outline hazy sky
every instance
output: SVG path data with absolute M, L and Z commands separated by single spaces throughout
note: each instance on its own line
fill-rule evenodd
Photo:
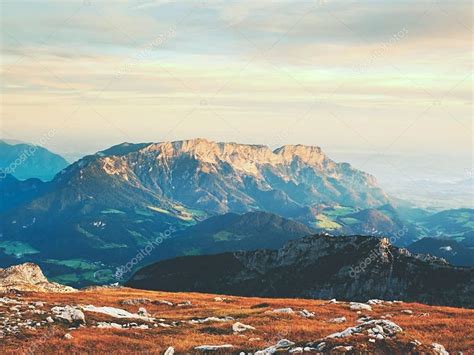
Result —
M 371 169 L 408 174 L 399 157 L 407 157 L 421 173 L 430 164 L 457 177 L 472 169 L 472 9 L 470 1 L 275 1 L 263 0 L 242 1 L 80 0 L 46 1 L 2 0 L 1 48 L 2 58 L 1 76 L 2 90 L 1 137 L 35 142 L 50 131 L 55 133 L 44 145 L 70 157 L 99 150 L 122 141 L 144 142 L 203 137 L 215 140 L 267 144 L 274 147 L 289 143 L 316 144 L 340 159 L 355 157 L 359 166 L 364 167 L 366 159 L 380 163 Z

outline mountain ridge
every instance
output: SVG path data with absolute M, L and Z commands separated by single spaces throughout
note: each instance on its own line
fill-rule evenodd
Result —
M 453 267 L 441 259 L 425 255 L 410 254 L 407 250 L 394 247 L 385 239 L 355 236 L 351 237 L 334 237 L 323 235 L 314 235 L 289 242 L 277 250 L 258 250 L 251 252 L 224 253 L 208 256 L 194 256 L 177 258 L 156 263 L 143 268 L 133 275 L 126 285 L 133 288 L 168 291 L 216 293 L 256 297 L 271 297 L 332 298 L 361 301 L 367 298 L 392 299 L 437 304 L 474 307 L 474 299 L 471 294 L 474 289 L 474 269 Z

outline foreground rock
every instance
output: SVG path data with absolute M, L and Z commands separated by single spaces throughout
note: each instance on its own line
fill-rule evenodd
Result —
M 111 307 L 99 307 L 91 305 L 86 306 L 82 306 L 82 310 L 89 312 L 99 313 L 110 316 L 115 318 L 132 319 L 136 319 L 144 321 L 148 321 L 150 322 L 155 319 L 146 314 L 142 311 L 137 314 L 134 314 L 122 309 Z
M 264 355 L 273 354 L 279 352 L 290 351 L 291 347 L 295 345 L 295 343 L 291 341 L 286 339 L 282 339 L 276 344 L 275 345 L 265 349 L 261 351 L 256 352 L 255 355 Z
M 195 350 L 203 352 L 212 352 L 224 350 L 229 350 L 233 348 L 235 346 L 228 344 L 224 345 L 206 345 L 195 347 Z
M 391 337 L 399 333 L 403 332 L 403 329 L 393 322 L 386 320 L 372 320 L 361 324 L 355 327 L 348 328 L 341 332 L 330 335 L 326 338 L 344 338 L 349 337 L 356 334 L 361 334 L 365 333 L 370 337 L 375 337 L 379 339 L 383 339 L 386 337 Z
M 37 292 L 51 292 L 64 293 L 74 292 L 78 291 L 71 287 L 58 284 L 59 283 L 49 282 L 38 265 L 31 263 L 24 263 L 24 264 L 12 266 L 4 269 L 0 269 L 0 292 L 22 291 Z
M 84 313 L 80 310 L 74 307 L 69 306 L 61 307 L 58 306 L 51 309 L 56 319 L 60 320 L 72 325 L 77 325 L 86 323 Z

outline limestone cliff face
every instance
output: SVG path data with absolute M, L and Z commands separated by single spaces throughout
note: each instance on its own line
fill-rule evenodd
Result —
M 0 269 L 0 292 L 6 292 L 11 290 L 37 292 L 56 292 L 63 293 L 76 291 L 75 289 L 55 283 L 49 282 L 42 272 L 38 265 L 31 263 L 24 263 L 24 264 L 12 266 L 4 269 Z
M 136 145 L 122 145 L 112 148 L 71 167 L 66 174 L 69 180 L 73 179 L 76 184 L 85 184 L 91 179 L 112 180 L 114 185 L 123 184 L 154 195 L 161 200 L 156 204 L 179 203 L 212 213 L 236 212 L 241 213 L 256 209 L 260 209 L 286 215 L 303 206 L 324 203 L 333 203 L 364 208 L 383 205 L 388 202 L 388 197 L 378 186 L 373 176 L 353 168 L 348 163 L 337 163 L 328 158 L 319 147 L 297 145 L 281 147 L 273 151 L 266 146 L 211 142 L 204 139 Z M 64 180 L 64 176 L 57 179 Z

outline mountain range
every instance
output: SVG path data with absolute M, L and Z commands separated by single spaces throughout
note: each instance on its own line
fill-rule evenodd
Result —
M 236 213 L 263 210 L 291 218 L 317 204 L 336 207 L 343 203 L 358 209 L 374 207 L 388 202 L 388 197 L 376 184 L 375 178 L 350 166 L 333 162 L 318 147 L 286 146 L 272 151 L 268 147 L 211 142 L 201 139 L 185 141 L 144 144 L 122 144 L 84 158 L 62 170 L 52 181 L 43 183 L 37 180 L 20 182 L 11 177 L 0 180 L 0 191 L 6 202 L 2 205 L 1 244 L 4 254 L 17 257 L 41 256 L 42 260 L 86 259 L 107 264 L 127 261 L 152 239 L 158 237 L 172 226 L 179 232 L 211 216 L 229 212 Z M 310 227 L 316 227 L 320 220 L 308 214 L 313 220 L 304 221 Z
M 64 168 L 51 181 L 43 182 L 38 177 L 22 181 L 9 174 L 0 180 L 0 267 L 31 261 L 38 263 L 52 280 L 76 286 L 114 280 L 114 269 L 128 262 L 153 241 L 165 234 L 171 234 L 148 254 L 144 264 L 177 256 L 216 253 L 229 251 L 279 248 L 288 241 L 315 233 L 328 233 L 339 236 L 360 234 L 390 237 L 394 245 L 407 246 L 419 239 L 443 232 L 437 218 L 430 219 L 431 212 L 400 210 L 378 185 L 375 178 L 344 163 L 337 163 L 326 156 L 319 147 L 292 145 L 272 150 L 266 146 L 211 142 L 201 138 L 186 141 L 136 144 L 124 143 L 86 157 Z M 472 209 L 447 212 L 451 217 L 445 218 L 451 239 L 468 230 L 474 214 Z

